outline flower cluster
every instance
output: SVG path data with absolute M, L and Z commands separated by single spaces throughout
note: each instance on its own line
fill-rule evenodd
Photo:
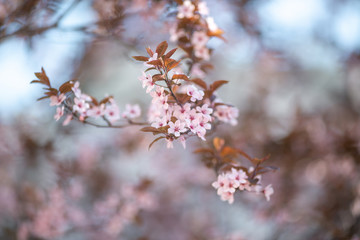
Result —
M 79 81 L 69 81 L 60 86 L 59 90 L 55 88 L 52 88 L 44 70 L 42 68 L 42 72 L 36 73 L 35 74 L 39 79 L 32 82 L 42 83 L 47 86 L 49 91 L 45 93 L 46 96 L 39 99 L 50 98 L 50 106 L 57 106 L 55 117 L 54 118 L 57 122 L 62 116 L 67 115 L 62 125 L 67 125 L 74 117 L 82 122 L 90 123 L 86 119 L 91 118 L 95 120 L 102 119 L 110 126 L 111 126 L 122 118 L 127 120 L 132 124 L 131 120 L 140 117 L 141 113 L 140 105 L 136 104 L 132 105 L 127 103 L 125 109 L 122 113 L 112 96 L 108 96 L 100 101 L 98 101 L 93 97 L 81 92 Z
M 171 50 L 165 54 L 168 46 L 166 42 L 162 42 L 157 47 L 155 53 L 149 48 L 146 49 L 150 57 L 140 56 L 134 56 L 136 60 L 143 61 L 147 68 L 142 74 L 139 79 L 143 86 L 152 98 L 151 104 L 148 115 L 148 120 L 151 127 L 143 128 L 142 130 L 164 135 L 154 140 L 163 138 L 167 140 L 169 149 L 173 147 L 173 141 L 179 139 L 185 148 L 186 138 L 196 136 L 205 141 L 205 136 L 208 130 L 212 130 L 212 125 L 220 121 L 233 124 L 237 123 L 238 112 L 236 108 L 224 104 L 219 101 L 214 94 L 215 90 L 228 81 L 217 81 L 208 87 L 206 83 L 200 79 L 192 79 L 188 76 L 184 74 L 178 66 L 181 63 L 171 58 L 176 49 Z M 155 74 L 149 74 L 148 71 L 155 71 Z
M 204 69 L 210 66 L 199 62 L 204 61 L 209 61 L 210 59 L 211 50 L 207 44 L 211 37 L 217 37 L 222 38 L 223 31 L 216 25 L 213 18 L 209 16 L 209 10 L 205 1 L 194 1 L 187 0 L 183 1 L 177 1 L 180 3 L 177 8 L 177 18 L 175 23 L 170 27 L 170 41 L 175 42 L 187 53 L 187 57 L 192 60 L 191 75 L 199 77 L 204 77 Z
M 257 179 L 256 184 L 251 184 L 248 176 L 246 172 L 241 169 L 231 168 L 231 172 L 221 173 L 223 174 L 218 175 L 217 181 L 213 182 L 212 185 L 216 190 L 217 188 L 217 193 L 223 201 L 228 201 L 231 205 L 234 201 L 234 194 L 237 188 L 240 191 L 247 190 L 247 191 L 259 193 L 262 192 L 268 201 L 270 200 L 270 196 L 275 192 L 270 184 L 264 188 L 261 186 L 261 175 L 256 178 Z M 250 176 L 253 172 L 249 172 Z
M 270 171 L 276 170 L 276 167 L 267 166 L 263 166 L 263 164 L 270 156 L 260 159 L 251 157 L 242 151 L 240 150 L 226 145 L 224 140 L 217 137 L 213 139 L 213 147 L 209 148 L 201 148 L 196 150 L 195 153 L 202 153 L 202 160 L 208 167 L 213 168 L 220 173 L 218 176 L 216 181 L 211 184 L 217 191 L 217 193 L 223 201 L 228 201 L 231 205 L 234 201 L 234 194 L 236 190 L 254 192 L 258 194 L 263 193 L 268 202 L 274 191 L 271 184 L 263 188 L 261 183 L 262 175 Z M 245 158 L 254 165 L 248 168 L 237 159 L 240 156 Z
M 101 199 L 96 199 L 91 206 L 91 211 L 87 211 L 82 206 L 82 202 L 86 197 L 83 184 L 79 181 L 73 181 L 69 188 L 58 186 L 50 190 L 48 194 L 43 193 L 37 190 L 33 193 L 36 197 L 38 202 L 36 203 L 29 201 L 27 208 L 32 210 L 28 213 L 27 220 L 22 222 L 18 230 L 18 239 L 30 239 L 30 235 L 46 239 L 52 239 L 61 237 L 75 229 L 80 232 L 90 228 L 99 229 L 102 235 L 114 238 L 120 235 L 124 228 L 133 222 L 140 210 L 145 210 L 149 211 L 156 208 L 156 204 L 155 197 L 144 188 L 140 185 L 123 185 L 120 192 L 111 192 Z M 95 234 L 89 232 L 90 235 Z

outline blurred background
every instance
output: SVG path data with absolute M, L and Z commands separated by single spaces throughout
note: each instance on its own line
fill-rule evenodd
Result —
M 164 143 L 158 143 L 148 152 L 147 147 L 152 137 L 138 131 L 138 127 L 123 129 L 99 129 L 74 122 L 64 127 L 53 119 L 55 112 L 47 100 L 37 102 L 43 91 L 40 86 L 29 84 L 43 66 L 55 88 L 71 79 L 78 79 L 84 92 L 99 98 L 111 93 L 122 110 L 127 102 L 141 104 L 144 120 L 150 96 L 146 95 L 138 79 L 144 66 L 131 59 L 132 55 L 145 55 L 145 46 L 155 47 L 162 40 L 169 40 L 169 27 L 176 17 L 176 5 L 173 1 L 137 0 L 112 1 L 58 0 L 0 0 L 0 70 L 1 74 L 0 115 L 0 239 L 7 239 L 230 239 L 234 240 L 247 239 L 360 239 L 360 18 L 360 0 L 210 0 L 206 2 L 218 26 L 224 30 L 226 41 L 211 39 L 208 45 L 214 49 L 211 62 L 216 67 L 205 77 L 207 82 L 222 79 L 231 81 L 219 91 L 219 98 L 240 108 L 238 126 L 220 126 L 216 133 L 229 143 L 255 157 L 262 157 L 271 153 L 270 164 L 279 168 L 277 172 L 264 176 L 263 181 L 273 185 L 275 192 L 270 202 L 259 196 L 245 192 L 236 194 L 233 206 L 221 201 L 210 184 L 217 179 L 215 173 L 205 167 L 192 151 L 200 145 L 197 141 L 189 142 L 186 150 L 176 144 L 174 149 L 167 149 Z

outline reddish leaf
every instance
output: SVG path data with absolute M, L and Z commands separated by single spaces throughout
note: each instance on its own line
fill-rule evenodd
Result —
M 45 97 L 38 98 L 37 101 L 38 101 L 51 97 L 49 96 L 43 96 Z
M 164 56 L 165 60 L 167 58 L 169 58 L 176 52 L 177 48 L 175 48 L 171 50 Z
M 153 52 L 150 48 L 151 47 L 147 47 L 146 50 L 150 57 L 152 57 L 154 53 Z
M 67 83 L 62 84 L 59 89 L 60 92 L 62 93 L 66 93 L 72 91 L 73 84 L 69 82 L 65 82 Z
M 225 143 L 224 139 L 223 139 L 216 137 L 213 139 L 213 144 L 216 150 L 219 151 L 221 150 Z
M 154 67 L 149 67 L 151 68 L 148 68 L 144 71 L 147 72 L 151 70 L 158 70 Z
M 148 148 L 149 151 L 150 149 L 154 143 L 163 138 L 164 138 L 166 137 L 162 136 L 157 138 L 151 142 Z
M 149 57 L 141 56 L 135 56 L 131 57 L 138 61 L 144 61 L 145 62 L 149 60 Z
M 214 154 L 213 150 L 208 148 L 198 148 L 200 149 L 196 149 L 193 153 L 209 153 Z
M 185 75 L 183 74 L 174 74 L 172 78 L 172 80 L 177 79 L 181 79 L 187 81 L 190 79 Z
M 153 82 L 165 80 L 164 76 L 161 74 L 156 74 L 152 76 L 152 80 Z
M 33 80 L 29 83 L 41 83 L 42 85 L 42 81 L 37 80 Z
M 169 71 L 174 68 L 178 66 L 180 62 L 181 61 L 177 61 L 173 59 L 167 58 L 169 59 L 165 59 L 165 65 L 168 71 Z
M 163 65 L 161 61 L 157 59 L 158 60 L 153 60 L 146 63 L 148 64 L 156 66 L 160 66 L 161 67 Z
M 207 85 L 203 80 L 199 78 L 194 78 L 196 79 L 193 79 L 190 81 L 196 84 L 206 90 L 207 89 Z
M 225 146 L 222 150 L 220 154 L 223 157 L 232 157 L 230 158 L 236 157 L 238 153 L 237 150 L 228 146 Z
M 225 84 L 229 82 L 230 81 L 223 80 L 219 80 L 217 81 L 216 81 L 212 84 L 210 86 L 210 90 L 213 92 L 220 87 Z
M 156 49 L 156 53 L 158 53 L 158 57 L 159 57 L 163 56 L 166 50 L 167 50 L 168 44 L 166 41 L 161 42 L 159 45 L 158 45 Z
M 159 130 L 157 128 L 153 127 L 143 127 L 145 128 L 141 128 L 140 131 L 147 132 L 159 132 Z
M 41 68 L 41 72 L 39 72 L 35 73 L 35 76 L 39 79 L 41 83 L 46 85 L 50 87 L 51 87 L 49 79 L 46 74 L 43 68 Z

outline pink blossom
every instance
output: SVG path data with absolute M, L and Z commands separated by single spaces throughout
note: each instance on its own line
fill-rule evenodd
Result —
M 237 108 L 232 107 L 224 105 L 222 105 L 217 107 L 214 113 L 214 116 L 218 118 L 219 120 L 224 122 L 226 123 L 230 123 L 231 125 L 235 125 L 237 124 L 238 110 Z
M 234 168 L 232 168 L 231 171 L 230 178 L 234 179 L 234 182 L 235 180 L 240 187 L 241 184 L 245 184 L 248 183 L 248 177 L 246 173 L 247 172 L 245 172 L 241 169 L 237 170 Z
M 178 7 L 178 12 L 177 17 L 181 19 L 184 18 L 189 18 L 193 17 L 193 14 L 195 7 L 189 0 L 185 0 L 182 5 Z
M 191 43 L 194 45 L 195 49 L 200 48 L 204 48 L 207 43 L 209 39 L 209 38 L 205 32 L 201 31 L 195 31 L 192 36 Z
M 169 134 L 173 134 L 176 136 L 174 137 L 179 137 L 181 133 L 182 133 L 186 131 L 185 124 L 184 122 L 180 122 L 180 120 L 177 120 L 175 123 L 171 122 L 168 123 L 168 124 L 170 128 L 169 127 L 168 132 Z
M 197 100 L 202 100 L 204 95 L 204 92 L 202 90 L 198 90 L 194 85 L 189 85 L 187 88 L 187 95 L 191 96 L 191 101 L 194 102 Z
M 77 112 L 82 115 L 84 115 L 89 108 L 90 107 L 88 103 L 84 102 L 86 101 L 80 98 L 74 98 L 73 112 Z
M 148 93 L 153 89 L 155 85 L 153 81 L 152 80 L 152 76 L 148 74 L 147 76 L 145 72 L 144 72 L 141 74 L 143 75 L 138 78 L 142 83 L 142 87 L 144 88 L 147 87 L 146 92 L 147 93 Z
M 234 201 L 234 194 L 231 192 L 222 192 L 222 194 L 220 196 L 222 201 L 228 201 L 229 204 L 232 204 Z
M 214 32 L 218 30 L 218 27 L 214 21 L 215 20 L 211 17 L 207 17 L 206 20 L 208 27 L 210 31 Z
M 113 123 L 120 119 L 120 113 L 119 109 L 117 105 L 113 99 L 111 99 L 110 102 L 111 104 L 106 106 L 104 115 L 108 121 L 109 120 L 112 124 Z
M 168 121 L 167 122 L 167 117 L 165 116 L 161 117 L 157 117 L 152 123 L 151 126 L 157 128 L 163 127 L 167 125 Z
M 137 104 L 134 105 L 126 104 L 125 110 L 122 114 L 122 117 L 125 118 L 131 119 L 139 117 L 141 114 L 141 109 L 139 105 Z
M 50 99 L 51 103 L 50 101 L 50 106 L 59 106 L 66 98 L 66 97 L 63 93 L 58 96 L 51 96 Z
M 155 91 L 154 91 L 149 94 L 151 95 L 153 99 L 152 98 L 152 103 L 154 103 L 164 98 L 165 97 L 164 88 L 160 86 L 156 86 Z
M 205 15 L 205 16 L 209 14 L 209 10 L 206 4 L 206 2 L 199 2 L 198 5 L 198 10 L 201 15 Z
M 80 83 L 77 81 L 76 81 L 72 88 L 73 93 L 74 93 L 77 98 L 80 98 L 81 95 L 81 91 L 79 87 Z
M 268 185 L 264 188 L 263 193 L 264 191 L 264 195 L 267 201 L 270 201 L 270 197 L 274 192 L 274 190 L 271 184 L 269 185 Z
M 105 106 L 106 105 L 102 104 L 99 106 L 94 106 L 86 112 L 87 116 L 92 117 L 99 118 L 97 117 L 102 117 L 104 115 L 105 111 Z
M 195 77 L 204 78 L 206 75 L 204 71 L 200 68 L 200 64 L 198 63 L 194 63 L 196 64 L 192 64 L 194 65 L 192 66 L 190 75 L 193 77 Z
M 183 29 L 178 30 L 176 25 L 175 25 L 171 27 L 169 31 L 170 35 L 170 40 L 171 42 L 175 42 L 179 40 L 178 39 L 186 35 L 185 34 L 185 33 Z
M 57 122 L 63 115 L 64 113 L 64 106 L 60 107 L 57 107 L 56 112 L 55 116 L 54 114 L 54 118 Z
M 189 103 L 185 103 L 183 106 L 175 105 L 173 116 L 177 118 L 177 119 L 184 120 L 188 117 L 187 116 L 191 110 L 191 104 Z
M 194 53 L 197 58 L 204 59 L 206 61 L 210 60 L 210 58 L 209 49 L 203 46 L 204 47 L 195 48 L 195 52 Z

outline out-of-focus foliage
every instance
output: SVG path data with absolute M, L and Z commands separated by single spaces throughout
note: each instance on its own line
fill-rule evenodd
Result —
M 244 0 L 230 1 L 207 1 L 210 11 L 219 27 L 224 30 L 225 41 L 210 40 L 213 70 L 207 65 L 200 66 L 195 72 L 207 75 L 206 80 L 225 79 L 231 81 L 219 91 L 219 95 L 239 108 L 238 126 L 232 127 L 219 126 L 216 130 L 227 145 L 253 156 L 271 156 L 266 162 L 280 169 L 274 174 L 265 174 L 262 180 L 271 182 L 275 191 L 269 203 L 255 194 L 236 193 L 234 205 L 229 205 L 220 201 L 211 185 L 216 179 L 215 173 L 204 167 L 200 157 L 175 145 L 175 149 L 169 150 L 157 143 L 147 150 L 151 137 L 139 132 L 137 127 L 116 130 L 96 129 L 75 122 L 66 127 L 54 123 L 48 107 L 31 99 L 35 107 L 24 108 L 19 115 L 0 123 L 0 238 L 7 239 L 54 239 L 247 239 L 360 239 L 360 176 L 359 172 L 360 106 L 360 42 L 356 42 L 360 20 L 359 5 L 357 1 Z M 134 99 L 144 107 L 148 102 L 137 79 L 140 71 L 130 55 L 143 55 L 144 46 L 153 46 L 165 39 L 169 39 L 176 15 L 176 1 L 108 1 L 102 0 L 76 1 L 0 1 L 0 44 L 23 40 L 40 58 L 55 49 L 41 48 L 37 43 L 50 38 L 54 32 L 62 34 L 75 33 L 81 35 L 79 49 L 64 62 L 57 62 L 52 70 L 60 79 L 65 74 L 64 81 L 77 78 L 91 95 L 102 96 L 107 92 L 114 94 L 114 98 L 124 103 Z M 211 142 L 200 144 L 190 139 L 187 144 L 189 150 L 214 148 Z M 69 25 L 68 23 L 82 18 L 82 12 L 91 13 L 92 19 L 89 23 Z M 11 76 L 1 76 L 1 83 L 15 81 Z

